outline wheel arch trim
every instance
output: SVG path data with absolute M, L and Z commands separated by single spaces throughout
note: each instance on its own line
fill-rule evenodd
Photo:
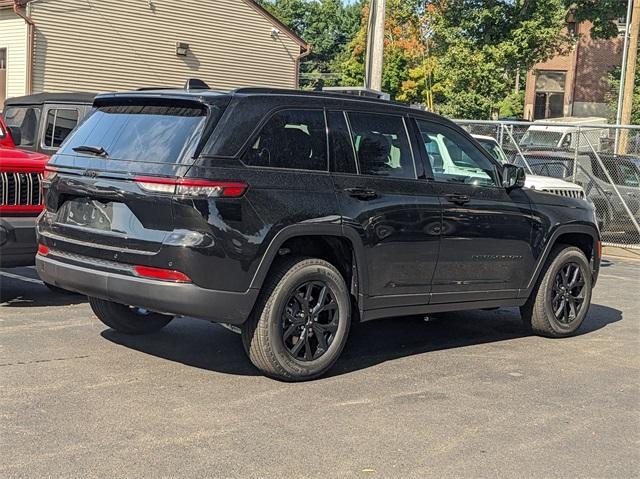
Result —
M 361 239 L 355 231 L 345 228 L 340 224 L 299 224 L 290 225 L 280 230 L 271 241 L 265 252 L 251 281 L 249 289 L 260 289 L 281 247 L 287 240 L 298 237 L 311 236 L 328 236 L 345 239 L 351 244 L 355 259 L 359 285 L 361 292 L 366 291 L 368 282 L 364 250 Z
M 549 257 L 554 246 L 558 243 L 558 239 L 565 234 L 585 234 L 591 237 L 593 242 L 593 252 L 597 251 L 597 242 L 601 239 L 596 226 L 585 224 L 575 224 L 571 225 L 563 225 L 556 227 L 547 242 L 542 254 L 538 260 L 532 276 L 526 288 L 522 289 L 519 296 L 528 298 L 538 280 L 544 266 Z M 594 278 L 594 284 L 597 276 L 599 264 L 594 264 L 593 274 Z

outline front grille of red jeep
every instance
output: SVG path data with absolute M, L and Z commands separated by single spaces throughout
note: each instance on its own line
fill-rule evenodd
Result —
M 27 213 L 32 212 L 36 213 L 43 209 L 43 191 L 42 186 L 43 174 L 34 172 L 0 172 L 0 207 L 3 212 L 8 212 Z

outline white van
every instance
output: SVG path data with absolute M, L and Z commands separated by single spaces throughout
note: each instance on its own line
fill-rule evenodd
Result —
M 601 126 L 607 124 L 607 119 L 602 117 L 588 117 L 582 118 L 572 117 L 537 120 L 527 130 L 519 143 L 520 148 L 525 149 L 553 148 L 574 150 L 577 146 L 579 151 L 591 151 L 589 143 L 598 151 L 601 140 L 608 137 L 608 129 Z M 580 137 L 578 140 L 578 127 L 580 127 Z

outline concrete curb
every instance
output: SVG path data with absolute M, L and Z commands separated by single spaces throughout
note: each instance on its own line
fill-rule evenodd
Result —
M 620 258 L 640 260 L 640 250 L 636 249 L 629 249 L 620 247 L 610 246 L 603 246 L 603 257 L 607 257 L 607 256 Z

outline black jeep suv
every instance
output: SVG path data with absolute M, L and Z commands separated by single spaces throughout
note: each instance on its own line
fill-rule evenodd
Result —
M 93 114 L 69 137 L 49 164 L 45 177 L 46 209 L 39 221 L 38 270 L 44 281 L 88 295 L 95 315 L 106 325 L 125 334 L 157 332 L 179 314 L 241 327 L 244 347 L 252 362 L 265 374 L 285 380 L 307 380 L 325 373 L 342 353 L 352 322 L 387 317 L 481 308 L 520 307 L 524 321 L 537 333 L 558 338 L 575 332 L 586 316 L 600 263 L 600 242 L 593 209 L 586 201 L 523 189 L 524 171 L 512 165 L 500 166 L 463 130 L 442 117 L 388 102 L 336 94 L 253 88 L 226 92 L 183 90 L 149 91 L 102 95 L 95 98 Z

